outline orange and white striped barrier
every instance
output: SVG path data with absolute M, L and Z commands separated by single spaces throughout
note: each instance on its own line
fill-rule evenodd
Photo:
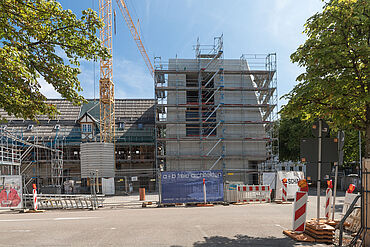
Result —
M 237 188 L 237 202 L 271 202 L 270 186 L 268 185 L 238 185 Z
M 34 210 L 37 210 L 38 208 L 37 191 L 36 188 L 36 184 L 33 184 L 33 206 Z
M 332 191 L 333 186 L 332 184 L 332 180 L 328 180 L 330 181 L 327 181 L 328 188 L 326 189 L 326 193 L 325 210 L 325 218 L 328 219 L 329 219 L 331 210 Z
M 306 217 L 306 209 L 307 205 L 308 193 L 306 192 L 301 191 L 297 191 L 295 197 L 294 202 L 294 206 L 293 225 L 293 231 L 297 233 L 303 233 L 305 229 Z
M 285 178 L 283 179 L 282 180 L 282 185 L 283 183 L 282 190 L 282 201 L 285 202 L 287 201 L 287 179 Z

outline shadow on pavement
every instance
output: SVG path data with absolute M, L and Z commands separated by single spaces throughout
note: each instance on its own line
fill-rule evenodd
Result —
M 258 237 L 253 237 L 245 235 L 236 235 L 235 238 L 231 238 L 220 236 L 204 237 L 204 241 L 198 241 L 193 244 L 194 247 L 220 247 L 229 246 L 233 247 L 250 246 L 279 246 L 283 247 L 296 246 L 312 246 L 316 244 L 316 243 L 297 242 L 287 237 L 283 238 L 268 237 L 264 238 Z M 170 246 L 173 247 L 179 247 L 177 246 Z

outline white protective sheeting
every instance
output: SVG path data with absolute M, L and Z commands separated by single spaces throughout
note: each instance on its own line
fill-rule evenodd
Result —
M 275 189 L 276 179 L 276 172 L 265 172 L 267 173 L 263 173 L 262 182 L 265 185 L 269 185 L 271 189 Z
M 115 176 L 115 172 L 114 147 L 114 143 L 106 143 L 92 142 L 90 143 L 83 143 L 80 145 L 81 155 L 81 177 L 86 178 L 91 177 L 93 173 L 98 173 L 98 177 L 102 177 L 109 178 Z
M 115 193 L 115 189 L 114 178 L 102 178 L 102 193 L 106 195 L 114 195 Z

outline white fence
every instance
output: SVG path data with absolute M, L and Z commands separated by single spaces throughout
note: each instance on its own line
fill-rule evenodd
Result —
M 238 202 L 236 203 L 245 202 L 271 202 L 271 195 L 270 186 L 268 185 L 244 185 L 234 184 L 230 184 L 225 186 L 225 200 L 228 202 Z

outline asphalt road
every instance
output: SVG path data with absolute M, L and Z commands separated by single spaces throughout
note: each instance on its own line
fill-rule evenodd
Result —
M 222 206 L 218 206 L 207 208 L 199 208 L 195 207 L 122 209 L 101 209 L 94 211 L 77 210 L 69 211 L 50 211 L 42 213 L 14 214 L 0 213 L 0 246 L 174 246 L 186 246 L 203 247 L 228 246 L 328 246 L 321 244 L 304 244 L 296 242 L 282 234 L 283 229 L 291 229 L 293 210 L 293 204 L 282 205 L 271 203 L 269 204 L 257 204 Z M 315 217 L 316 210 L 315 197 L 310 195 L 308 207 L 308 218 Z M 343 197 L 339 197 L 338 204 L 343 201 Z

